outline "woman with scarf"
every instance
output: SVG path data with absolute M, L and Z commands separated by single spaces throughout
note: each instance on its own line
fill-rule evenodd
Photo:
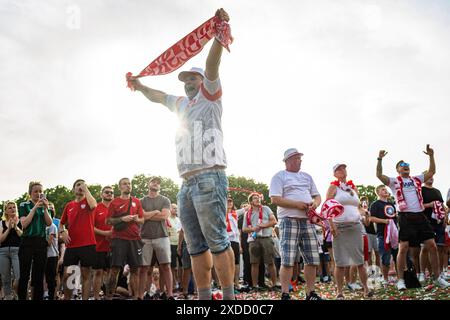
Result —
M 346 268 L 356 264 L 363 288 L 365 297 L 371 297 L 374 293 L 367 287 L 367 274 L 364 265 L 363 239 L 361 221 L 361 215 L 359 209 L 359 197 L 355 186 L 351 180 L 347 181 L 347 173 L 345 164 L 336 164 L 333 168 L 333 173 L 337 180 L 332 182 L 327 193 L 327 199 L 334 199 L 344 206 L 344 211 L 340 216 L 329 220 L 333 239 L 333 253 L 335 261 L 335 280 L 337 287 L 337 299 L 344 299 L 343 290 L 344 275 Z

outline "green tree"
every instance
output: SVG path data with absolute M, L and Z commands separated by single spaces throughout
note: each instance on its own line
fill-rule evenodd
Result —
M 365 185 L 356 185 L 358 192 L 360 198 L 365 196 L 366 197 L 369 199 L 369 204 L 377 200 L 377 196 L 375 191 L 375 187 L 371 185 L 363 186 Z
M 269 186 L 263 183 L 257 182 L 253 179 L 240 176 L 238 177 L 232 175 L 228 177 L 228 179 L 230 188 L 237 188 L 261 193 L 264 197 L 262 203 L 270 207 L 274 213 L 277 207 L 270 202 L 269 193 Z M 248 201 L 249 192 L 245 191 L 234 190 L 230 190 L 229 193 L 238 209 L 241 204 Z

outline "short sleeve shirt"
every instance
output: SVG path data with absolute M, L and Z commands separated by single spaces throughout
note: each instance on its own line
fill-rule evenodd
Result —
M 134 221 L 128 223 L 126 228 L 124 230 L 116 231 L 113 227 L 112 239 L 135 240 L 140 240 L 140 227 L 138 223 Z M 108 214 L 107 219 L 116 217 L 121 216 L 127 212 L 130 204 L 130 199 L 123 199 L 119 197 L 113 200 L 110 204 L 108 210 Z M 129 215 L 136 215 L 140 218 L 144 217 L 142 207 L 140 200 L 134 197 L 131 197 L 132 200 L 131 205 L 132 205 L 129 211 Z
M 27 227 L 23 229 L 22 237 L 39 237 L 46 238 L 46 228 L 47 226 L 45 222 L 45 215 L 44 217 L 45 212 L 43 207 L 38 207 L 36 211 L 31 222 Z M 24 202 L 20 203 L 19 208 L 19 218 L 26 217 L 31 211 L 35 205 L 31 200 Z
M 269 196 L 279 196 L 290 200 L 301 201 L 306 203 L 310 203 L 313 201 L 313 197 L 319 195 L 319 193 L 311 176 L 304 172 L 291 172 L 284 170 L 279 172 L 272 178 L 270 186 Z M 280 219 L 289 217 L 294 218 L 307 218 L 306 211 L 292 208 L 285 208 L 278 205 L 277 212 L 277 217 Z
M 416 192 L 415 185 L 413 179 L 409 178 L 403 178 L 403 192 L 407 207 L 403 212 L 413 212 L 417 213 L 423 211 Z M 398 178 L 389 177 L 389 186 L 396 199 L 397 205 L 398 205 L 396 194 L 395 184 Z M 423 174 L 414 177 L 417 178 L 423 183 L 424 181 L 424 175 Z
M 167 229 L 167 225 L 166 221 L 154 221 L 148 220 L 141 226 L 141 237 L 144 239 L 156 239 L 170 236 L 169 235 Z M 162 211 L 164 209 L 170 209 L 171 204 L 169 199 L 166 196 L 159 195 L 153 199 L 146 195 L 141 201 L 142 207 L 144 211 L 148 212 L 156 210 Z
M 94 230 L 94 212 L 95 208 L 91 209 L 85 197 L 84 199 L 78 202 L 76 201 L 72 201 L 66 204 L 60 222 L 63 225 L 68 224 L 67 228 L 71 240 L 67 246 L 67 248 L 74 248 L 93 245 L 96 245 Z
M 191 101 L 188 97 L 183 97 L 168 95 L 164 104 L 172 111 L 178 115 L 180 123 L 176 136 L 176 152 L 177 164 L 180 176 L 182 176 L 192 171 L 209 168 L 216 166 L 226 167 L 226 158 L 223 146 L 223 136 L 221 120 L 222 114 L 222 102 L 221 97 L 222 93 L 220 80 L 211 81 L 205 78 L 197 95 Z

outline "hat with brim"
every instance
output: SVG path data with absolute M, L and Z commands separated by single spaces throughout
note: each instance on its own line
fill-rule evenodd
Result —
M 297 155 L 303 156 L 303 153 L 301 153 L 295 148 L 288 148 L 284 153 L 283 161 L 285 162 L 285 161 L 294 156 Z
M 188 77 L 194 74 L 202 76 L 202 78 L 205 78 L 205 74 L 203 68 L 193 67 L 188 71 L 183 71 L 179 73 L 178 78 L 180 81 L 185 82 Z
M 333 166 L 333 174 L 341 167 L 342 167 L 346 168 L 347 166 L 348 165 L 341 163 L 339 163 Z

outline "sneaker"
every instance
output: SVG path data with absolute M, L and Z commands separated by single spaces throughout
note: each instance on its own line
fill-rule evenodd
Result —
M 421 284 L 425 283 L 426 280 L 425 275 L 424 273 L 420 273 L 419 272 L 418 279 Z
M 318 295 L 317 295 L 315 291 L 312 291 L 307 295 L 305 300 L 324 300 Z
M 175 300 L 174 296 L 170 296 L 166 299 L 169 300 Z
M 440 287 L 441 288 L 445 288 L 443 289 L 450 287 L 450 283 L 445 280 L 442 276 L 439 276 L 438 279 L 436 279 L 434 283 L 435 283 L 435 285 Z
M 323 276 L 323 281 L 324 283 L 328 283 L 330 280 L 329 276 L 328 275 L 324 275 L 326 276 Z
M 272 292 L 281 292 L 280 288 L 276 286 L 273 286 L 269 288 L 269 291 Z
M 353 286 L 354 290 L 362 290 L 363 289 L 358 283 L 354 283 Z
M 448 273 L 444 272 L 442 272 L 440 276 L 441 277 L 445 280 L 447 281 L 450 280 L 450 275 Z
M 397 289 L 400 291 L 406 290 L 406 287 L 404 279 L 399 279 L 397 283 Z
M 298 283 L 302 283 L 300 284 L 306 283 L 306 282 L 302 276 L 300 274 L 297 278 Z
M 355 288 L 355 284 L 353 283 L 349 283 L 348 282 L 347 287 L 350 291 L 355 291 L 356 289 Z
M 152 296 L 149 296 L 151 295 L 147 292 L 146 291 L 143 297 L 143 300 L 152 300 Z
M 383 278 L 380 282 L 380 285 L 386 287 L 388 285 L 388 281 L 387 281 L 384 279 Z
M 160 294 L 159 299 L 162 300 L 168 300 L 168 298 L 166 292 L 162 292 L 164 293 Z
M 291 299 L 289 293 L 282 293 L 281 298 L 281 300 L 289 300 Z

